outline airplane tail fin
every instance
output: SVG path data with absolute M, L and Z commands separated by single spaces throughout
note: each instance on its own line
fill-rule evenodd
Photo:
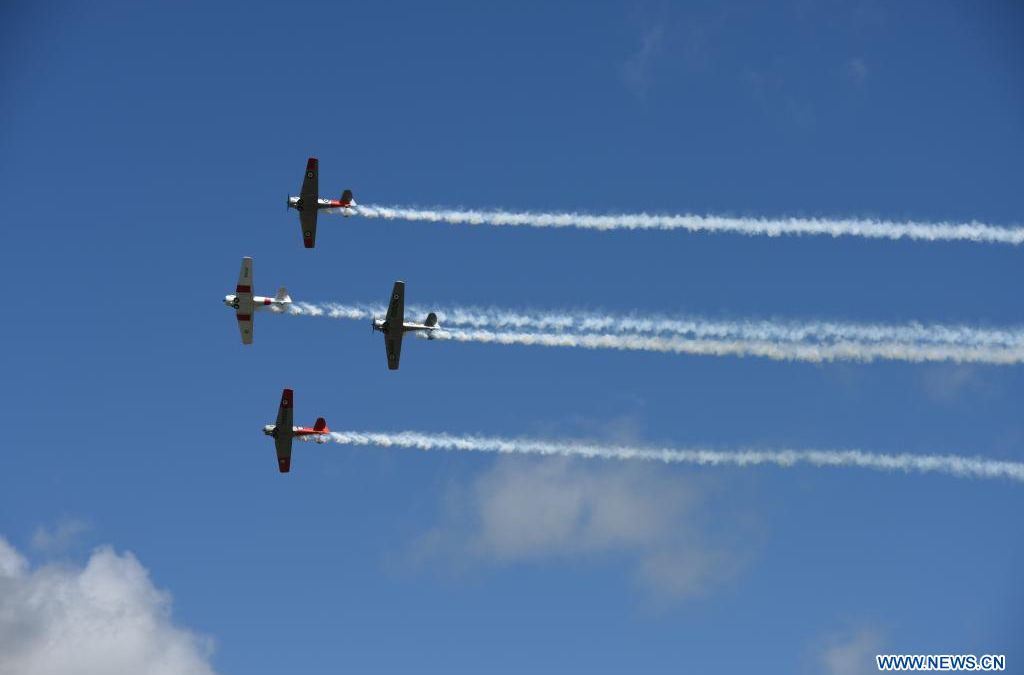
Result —
M 329 431 L 325 418 L 321 417 L 316 420 L 314 427 L 313 427 L 315 431 L 320 431 L 325 432 Z
M 352 191 L 350 189 L 346 189 L 341 196 L 340 201 L 344 204 L 351 206 L 355 206 L 356 204 L 355 200 L 354 200 Z
M 288 303 L 292 301 L 285 287 L 280 287 L 275 296 L 275 300 L 279 302 Z
M 425 320 L 424 325 L 429 327 L 433 327 L 437 325 L 437 316 L 435 312 L 430 312 Z

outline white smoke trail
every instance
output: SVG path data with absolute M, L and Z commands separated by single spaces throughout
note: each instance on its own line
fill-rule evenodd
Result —
M 754 356 L 780 361 L 798 361 L 814 363 L 841 361 L 872 362 L 878 360 L 895 360 L 916 363 L 953 361 L 959 363 L 1010 365 L 1024 362 L 1024 348 L 1017 349 L 923 344 L 841 342 L 816 344 L 763 342 L 744 340 L 718 340 L 640 335 L 551 333 L 530 333 L 517 331 L 461 330 L 437 330 L 429 336 L 437 339 L 498 344 L 621 350 L 716 356 Z M 417 333 L 417 337 L 426 338 L 425 334 Z
M 995 226 L 977 222 L 966 223 L 895 221 L 858 219 L 786 218 L 750 218 L 687 214 L 681 215 L 622 214 L 594 215 L 567 212 L 559 213 L 515 212 L 496 210 L 427 209 L 411 207 L 390 207 L 371 205 L 355 207 L 354 212 L 363 217 L 457 224 L 610 230 L 680 230 L 692 232 L 721 232 L 775 237 L 785 235 L 826 235 L 834 237 L 852 236 L 876 239 L 939 241 L 967 241 L 985 243 L 1019 245 L 1024 242 L 1024 228 Z
M 579 313 L 557 314 L 518 314 L 498 310 L 456 309 L 439 312 L 442 329 L 434 332 L 430 337 L 466 342 L 588 348 L 722 356 L 750 356 L 817 363 L 845 360 L 868 362 L 879 360 L 899 360 L 919 363 L 947 361 L 1006 365 L 1024 362 L 1024 334 L 1019 330 L 987 330 L 961 326 L 926 326 L 918 324 L 899 326 L 845 324 L 826 322 L 794 323 L 709 321 L 698 317 L 685 319 L 618 317 Z M 291 314 L 361 320 L 384 315 L 384 306 L 298 303 L 289 308 Z M 426 314 L 426 310 L 411 308 L 411 313 Z
M 656 314 L 643 316 L 627 315 L 620 316 L 577 311 L 561 312 L 523 312 L 497 308 L 455 307 L 436 311 L 441 324 L 447 327 L 504 330 L 510 329 L 546 332 L 627 333 L 680 336 L 685 337 L 797 342 L 811 341 L 818 342 L 841 341 L 953 344 L 974 347 L 1024 348 L 1024 328 L 989 329 L 960 325 L 923 324 L 916 322 L 900 325 L 842 323 L 830 321 L 713 320 L 698 316 L 672 318 Z M 294 303 L 290 310 L 292 314 L 361 320 L 384 316 L 385 305 L 325 303 L 302 303 Z M 425 307 L 410 307 L 409 314 L 414 316 L 425 315 L 431 310 Z
M 364 320 L 384 316 L 387 308 L 381 305 L 325 303 L 292 302 L 287 311 L 293 315 L 318 317 L 322 316 L 339 319 Z
M 437 311 L 442 326 L 501 329 L 527 329 L 541 331 L 575 331 L 605 333 L 665 334 L 703 338 L 731 338 L 749 340 L 800 342 L 805 341 L 844 341 L 958 344 L 972 346 L 1024 347 L 1024 330 L 1019 328 L 1003 329 L 986 329 L 967 326 L 912 323 L 903 325 L 863 324 L 817 321 L 714 320 L 697 316 L 673 318 L 660 315 L 636 316 L 632 315 L 618 316 L 584 312 L 521 312 L 492 308 L 467 307 Z M 424 309 L 414 308 L 413 314 L 427 313 Z
M 340 444 L 417 449 L 539 455 L 626 460 L 641 460 L 716 466 L 725 465 L 743 467 L 769 464 L 784 467 L 805 464 L 818 467 L 856 467 L 878 470 L 945 474 L 960 477 L 996 479 L 1001 478 L 1024 482 L 1024 463 L 949 455 L 880 454 L 854 450 L 776 450 L 744 449 L 733 451 L 692 448 L 687 449 L 597 445 L 568 441 L 547 441 L 524 439 L 508 439 L 473 435 L 457 436 L 443 433 L 431 434 L 407 431 L 391 433 L 346 431 L 330 433 L 330 440 Z

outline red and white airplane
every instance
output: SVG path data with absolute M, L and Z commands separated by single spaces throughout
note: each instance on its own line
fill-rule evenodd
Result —
M 351 208 L 357 205 L 353 198 L 353 194 L 351 190 L 346 189 L 339 200 L 320 199 L 318 191 L 318 158 L 309 157 L 299 197 L 288 196 L 287 203 L 288 208 L 293 208 L 298 211 L 304 244 L 306 248 L 313 248 L 315 244 L 318 212 L 323 209 L 341 209 L 343 215 L 347 217 L 352 213 Z
M 329 431 L 325 419 L 321 417 L 317 419 L 313 428 L 299 427 L 293 427 L 293 389 L 284 389 L 282 395 L 276 422 L 272 425 L 264 425 L 263 434 L 274 437 L 279 468 L 280 473 L 289 473 L 293 438 L 311 436 L 316 442 L 327 443 Z
M 236 288 L 236 292 L 225 296 L 223 302 L 230 307 L 234 308 L 243 344 L 251 344 L 253 340 L 253 312 L 268 306 L 271 311 L 283 311 L 292 302 L 285 287 L 281 287 L 273 298 L 253 295 L 252 290 L 252 257 L 243 257 Z

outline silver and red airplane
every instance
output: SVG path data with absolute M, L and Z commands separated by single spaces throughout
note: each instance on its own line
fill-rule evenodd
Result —
M 263 427 L 263 433 L 274 438 L 279 469 L 281 473 L 289 473 L 293 438 L 298 437 L 311 437 L 317 442 L 327 442 L 330 431 L 323 417 L 318 418 L 312 428 L 300 427 L 293 426 L 293 389 L 283 389 L 276 422 L 272 425 L 268 424 Z
M 253 279 L 251 257 L 243 257 L 235 292 L 224 297 L 223 303 L 235 309 L 237 322 L 239 327 L 243 344 L 251 344 L 253 340 L 253 317 L 254 311 L 267 307 L 272 311 L 282 312 L 292 302 L 285 287 L 281 287 L 273 298 L 253 295 L 252 291 Z
M 405 286 L 403 281 L 395 281 L 385 320 L 373 318 L 372 323 L 373 330 L 382 332 L 384 336 L 389 369 L 396 371 L 399 367 L 402 340 L 405 332 L 416 331 L 426 331 L 428 339 L 433 339 L 432 333 L 440 328 L 437 323 L 437 315 L 433 312 L 429 313 L 423 324 L 411 323 L 406 323 L 404 319 L 404 294 Z
M 315 244 L 318 212 L 323 209 L 341 209 L 344 216 L 352 215 L 352 207 L 357 206 L 351 190 L 346 189 L 338 200 L 324 199 L 319 198 L 318 185 L 318 158 L 310 157 L 307 162 L 306 170 L 299 196 L 295 197 L 289 195 L 287 201 L 288 208 L 293 208 L 298 211 L 304 244 L 305 248 L 313 248 Z

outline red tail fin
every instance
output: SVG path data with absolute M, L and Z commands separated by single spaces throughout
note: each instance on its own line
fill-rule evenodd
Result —
M 325 431 L 323 432 L 329 431 L 325 418 L 321 417 L 316 420 L 314 427 L 314 431 Z

